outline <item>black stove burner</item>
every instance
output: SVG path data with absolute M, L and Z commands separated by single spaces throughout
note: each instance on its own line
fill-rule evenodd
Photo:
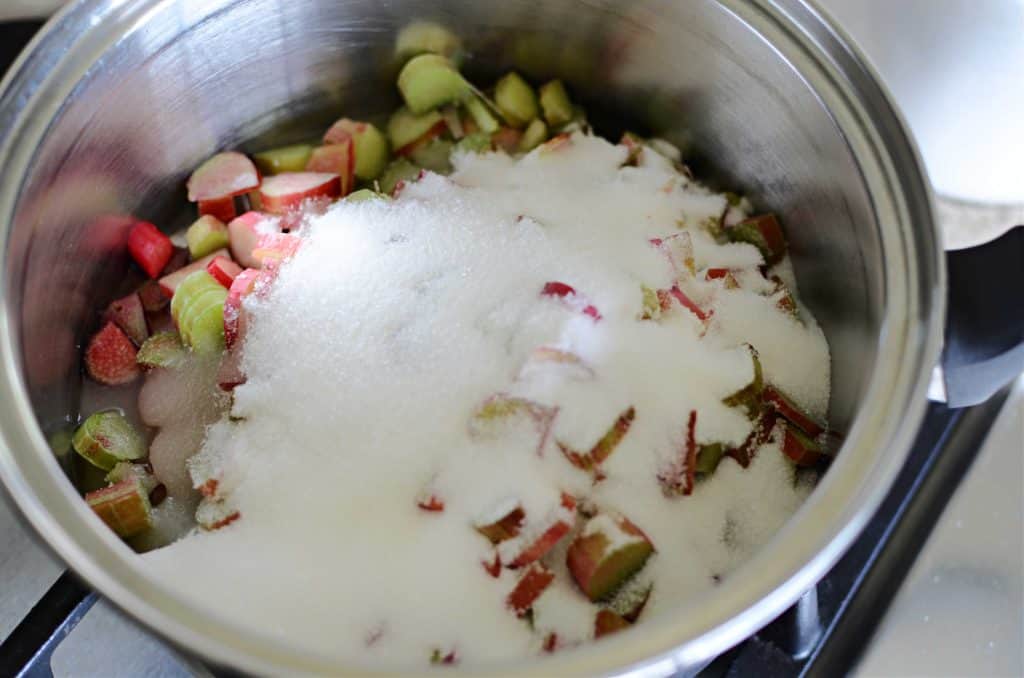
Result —
M 855 544 L 823 580 L 796 605 L 769 626 L 716 659 L 700 675 L 712 678 L 749 676 L 776 677 L 843 675 L 854 665 L 869 641 L 956 487 L 967 472 L 1006 399 L 1008 389 L 985 403 L 969 409 L 953 410 L 931 403 L 906 464 L 879 510 Z M 52 676 L 49 665 L 51 653 L 94 603 L 97 596 L 66 571 L 0 646 L 0 676 Z M 41 25 L 37 22 L 0 23 L 0 72 L 6 70 Z

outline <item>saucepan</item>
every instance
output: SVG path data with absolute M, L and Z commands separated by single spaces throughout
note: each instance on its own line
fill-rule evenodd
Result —
M 803 0 L 503 0 L 74 0 L 43 29 L 4 81 L 0 103 L 0 476 L 29 523 L 76 573 L 130 615 L 171 642 L 217 665 L 255 673 L 340 673 L 346 668 L 240 628 L 236 621 L 199 608 L 147 576 L 141 561 L 89 512 L 47 439 L 75 422 L 83 396 L 79 345 L 95 323 L 94 300 L 106 298 L 129 264 L 121 246 L 125 221 L 109 215 L 136 215 L 172 230 L 187 223 L 181 187 L 191 169 L 218 148 L 254 149 L 303 138 L 341 114 L 371 116 L 394 107 L 395 37 L 412 20 L 437 21 L 461 37 L 470 75 L 492 77 L 513 66 L 537 80 L 560 76 L 587 107 L 598 129 L 612 136 L 626 127 L 662 136 L 682 146 L 695 169 L 716 184 L 741 187 L 757 206 L 783 215 L 803 298 L 824 328 L 833 354 L 830 427 L 843 436 L 837 457 L 810 498 L 780 533 L 723 586 L 609 640 L 493 672 L 549 675 L 692 671 L 778 616 L 820 578 L 858 535 L 902 465 L 922 416 L 930 379 L 946 344 L 949 392 L 966 402 L 983 398 L 1018 368 L 1020 329 L 1001 312 L 1002 334 L 984 332 L 985 308 L 968 299 L 967 334 L 946 333 L 947 268 L 923 168 L 904 124 L 878 80 L 842 33 L 812 4 Z

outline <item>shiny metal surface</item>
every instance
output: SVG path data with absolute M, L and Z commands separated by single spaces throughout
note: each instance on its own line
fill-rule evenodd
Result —
M 864 678 L 876 676 L 1024 676 L 1024 477 L 1024 382 L 1021 378 L 968 474 L 948 505 L 874 637 L 855 674 Z
M 689 672 L 775 617 L 818 579 L 856 536 L 899 468 L 921 415 L 927 379 L 941 341 L 943 270 L 926 181 L 905 128 L 871 73 L 838 33 L 801 0 L 695 0 L 686 3 L 587 1 L 474 3 L 469 0 L 335 3 L 273 0 L 77 0 L 44 30 L 0 92 L 0 235 L 5 244 L 0 271 L 0 430 L 0 474 L 31 522 L 66 561 L 115 604 L 176 642 L 217 661 L 259 672 L 336 672 L 344 668 L 191 607 L 146 575 L 138 560 L 87 511 L 41 434 L 64 425 L 77 406 L 78 341 L 90 329 L 92 299 L 104 298 L 125 270 L 122 213 L 137 214 L 170 228 L 182 218 L 182 180 L 214 148 L 294 140 L 341 113 L 367 116 L 393 106 L 391 48 L 396 29 L 412 18 L 433 18 L 449 25 L 468 42 L 471 70 L 489 74 L 514 63 L 532 77 L 562 76 L 591 107 L 599 124 L 602 110 L 631 123 L 688 144 L 698 171 L 747 190 L 757 205 L 784 214 L 802 293 L 828 334 L 834 357 L 832 425 L 847 437 L 838 459 L 810 500 L 770 545 L 719 589 L 606 642 L 515 666 L 495 666 L 494 673 Z

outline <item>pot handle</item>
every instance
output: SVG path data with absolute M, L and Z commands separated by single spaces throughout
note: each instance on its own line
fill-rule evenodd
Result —
M 971 406 L 985 401 L 1024 371 L 1024 226 L 1017 226 L 991 242 L 968 249 L 947 252 L 948 287 L 945 344 L 941 360 L 947 405 L 952 408 Z

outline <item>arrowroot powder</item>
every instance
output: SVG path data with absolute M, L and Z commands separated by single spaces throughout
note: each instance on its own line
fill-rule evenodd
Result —
M 580 591 L 566 567 L 566 549 L 585 524 L 580 512 L 625 516 L 647 535 L 657 550 L 627 589 L 652 591 L 637 625 L 714 586 L 729 586 L 728 574 L 771 538 L 812 489 L 780 450 L 778 428 L 745 469 L 728 457 L 688 495 L 666 495 L 658 476 L 681 461 L 693 410 L 695 442 L 742 445 L 754 426 L 741 409 L 722 403 L 754 378 L 749 344 L 759 352 L 764 376 L 813 416 L 824 420 L 829 397 L 829 353 L 824 336 L 805 308 L 796 316 L 780 308 L 757 248 L 744 244 L 718 244 L 706 228 L 727 210 L 726 199 L 687 179 L 653 151 L 645 150 L 639 166 L 626 166 L 627 148 L 578 133 L 560 147 L 543 146 L 517 161 L 501 153 L 455 155 L 451 177 L 427 174 L 392 201 L 340 202 L 302 227 L 303 246 L 282 268 L 268 295 L 247 297 L 248 328 L 241 365 L 248 381 L 236 388 L 231 413 L 208 428 L 202 451 L 190 462 L 194 479 L 217 478 L 217 494 L 239 517 L 221 530 L 198 531 L 145 556 L 151 573 L 192 599 L 292 644 L 367 667 L 422 668 L 436 650 L 465 666 L 526 657 L 592 640 L 597 607 Z M 532 625 L 511 611 L 506 600 L 524 571 L 504 567 L 496 578 L 483 567 L 498 555 L 506 565 L 557 520 L 573 521 L 573 531 L 542 559 L 556 579 L 533 604 Z M 560 448 L 586 452 L 630 409 L 633 422 L 597 474 L 573 465 Z M 517 505 L 526 514 L 520 535 L 495 546 L 473 527 L 495 520 Z M 707 315 L 706 321 L 677 302 L 645 320 L 643 288 L 669 290 L 674 284 Z M 529 406 L 527 416 L 473 417 L 494 394 Z M 739 288 L 702 274 L 708 267 L 730 268 Z M 796 291 L 787 259 L 771 270 Z M 542 293 L 552 281 L 571 286 L 573 294 Z M 577 499 L 577 514 L 563 506 L 563 492 Z

